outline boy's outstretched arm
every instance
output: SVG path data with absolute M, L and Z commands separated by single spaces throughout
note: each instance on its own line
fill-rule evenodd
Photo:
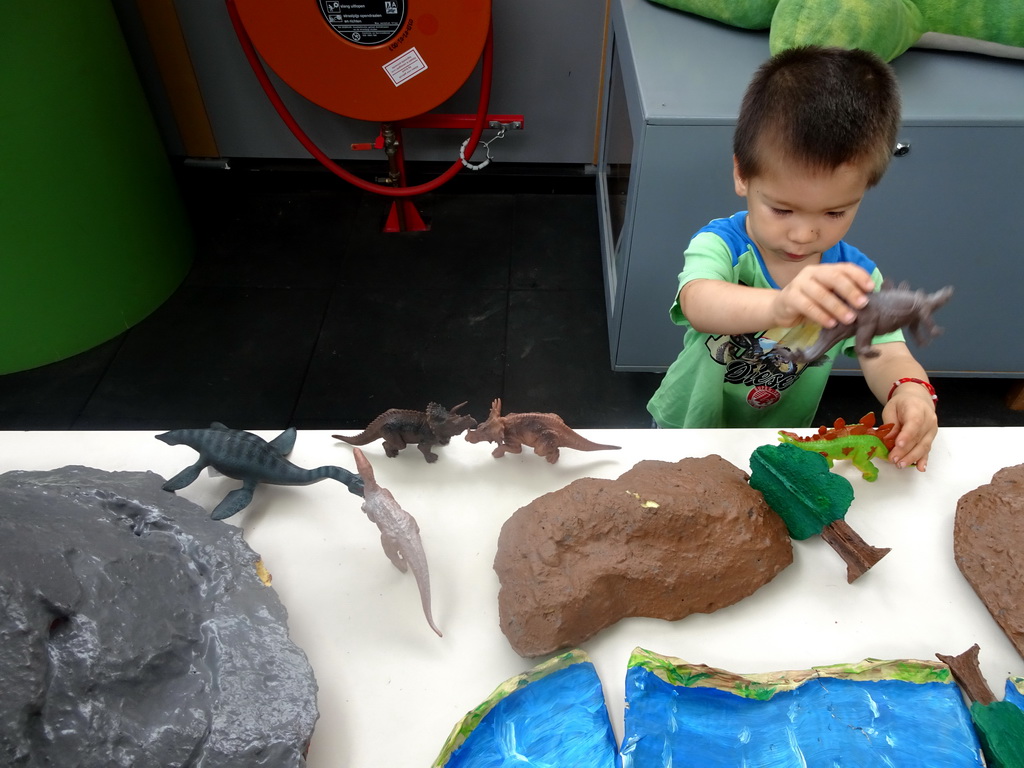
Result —
M 853 322 L 855 309 L 863 307 L 874 287 L 871 276 L 859 266 L 843 262 L 839 264 L 813 264 L 802 266 L 780 290 L 745 286 L 718 279 L 697 279 L 684 285 L 679 294 L 680 309 L 695 330 L 716 334 L 751 333 L 777 327 L 792 327 L 809 320 L 825 327 L 833 327 L 839 322 Z
M 881 353 L 875 358 L 859 357 L 861 367 L 869 387 L 883 405 L 882 422 L 896 424 L 892 434 L 897 441 L 888 458 L 901 469 L 915 464 L 919 471 L 926 471 L 929 451 L 938 429 L 935 403 L 929 390 L 921 384 L 911 381 L 893 388 L 893 384 L 901 379 L 917 379 L 928 382 L 927 374 L 903 342 L 889 342 L 873 347 Z

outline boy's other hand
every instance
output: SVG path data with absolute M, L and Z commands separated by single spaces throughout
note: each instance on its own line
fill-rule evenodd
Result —
M 838 264 L 814 264 L 803 267 L 782 290 L 777 293 L 773 306 L 775 325 L 782 327 L 792 327 L 805 321 L 811 321 L 830 329 L 838 324 L 850 324 L 855 320 L 856 311 L 867 304 L 869 295 L 875 288 L 872 278 L 863 268 L 853 264 L 842 263 Z
M 882 417 L 883 422 L 896 424 L 891 434 L 895 436 L 895 445 L 889 455 L 889 460 L 901 469 L 914 464 L 921 473 L 926 470 L 928 457 L 932 443 L 938 431 L 938 424 L 935 407 L 930 395 L 926 389 L 918 385 L 905 385 L 897 388 L 883 410 Z

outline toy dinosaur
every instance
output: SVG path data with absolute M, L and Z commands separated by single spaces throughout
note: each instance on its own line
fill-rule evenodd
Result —
M 850 460 L 862 473 L 862 477 L 871 483 L 877 479 L 878 471 L 871 461 L 875 456 L 886 460 L 896 441 L 889 434 L 895 425 L 887 423 L 875 428 L 875 414 L 871 412 L 862 417 L 861 422 L 856 424 L 847 424 L 841 417 L 835 421 L 832 429 L 821 426 L 816 434 L 802 437 L 792 432 L 780 430 L 778 441 L 794 445 L 805 450 L 817 452 L 826 458 L 830 468 L 835 460 Z
M 428 463 L 434 463 L 438 457 L 431 449 L 436 445 L 447 445 L 452 437 L 477 425 L 476 420 L 472 416 L 456 414 L 458 410 L 467 403 L 463 402 L 449 410 L 435 403 L 428 404 L 426 411 L 391 409 L 385 412 L 372 421 L 363 432 L 355 436 L 332 435 L 334 438 L 355 446 L 363 446 L 377 439 L 382 439 L 386 456 L 393 458 L 409 444 L 416 444 Z
M 242 487 L 231 492 L 215 507 L 211 516 L 215 520 L 225 519 L 244 509 L 252 500 L 256 485 L 262 483 L 280 485 L 307 485 L 329 478 L 345 484 L 350 492 L 358 496 L 363 496 L 363 481 L 358 476 L 338 466 L 323 466 L 313 469 L 304 469 L 288 461 L 285 456 L 291 452 L 296 436 L 295 428 L 289 428 L 269 442 L 249 432 L 231 429 L 215 421 L 208 429 L 179 429 L 155 436 L 169 445 L 187 445 L 199 452 L 199 459 L 163 484 L 162 488 L 167 491 L 177 491 L 194 482 L 204 467 L 210 467 L 225 476 L 244 481 Z
M 831 328 L 822 328 L 815 342 L 807 349 L 789 349 L 781 346 L 775 350 L 775 356 L 796 363 L 811 363 L 821 357 L 839 342 L 855 336 L 855 350 L 858 355 L 870 358 L 877 357 L 880 353 L 871 346 L 873 337 L 895 331 L 903 327 L 909 328 L 918 344 L 924 345 L 943 331 L 932 320 L 932 313 L 947 302 L 953 294 L 953 288 L 948 286 L 930 294 L 910 290 L 904 282 L 892 289 L 884 284 L 881 290 L 870 295 L 868 303 L 858 311 L 852 323 L 841 323 Z
M 506 452 L 521 453 L 523 445 L 533 447 L 536 454 L 545 457 L 549 463 L 556 463 L 559 457 L 559 448 L 567 448 L 583 451 L 612 450 L 619 449 L 619 446 L 598 444 L 588 440 L 569 428 L 558 415 L 551 413 L 515 413 L 501 416 L 501 398 L 493 400 L 487 421 L 466 433 L 466 440 L 472 444 L 487 441 L 499 444 L 492 454 L 495 458 L 501 458 Z
M 789 432 L 780 433 L 799 441 L 831 440 L 856 435 L 872 435 L 880 439 L 889 451 L 895 446 L 895 439 L 890 434 L 895 424 L 883 424 L 876 427 L 876 417 L 873 411 L 863 416 L 859 422 L 851 424 L 846 423 L 844 419 L 837 417 L 832 427 L 820 426 L 814 435 L 801 437 Z
M 389 490 L 382 487 L 376 482 L 372 467 L 361 450 L 356 447 L 353 452 L 357 469 L 364 484 L 364 491 L 362 509 L 370 520 L 376 524 L 381 532 L 381 541 L 385 552 L 393 564 L 404 574 L 410 567 L 418 585 L 424 613 L 429 626 L 439 636 L 443 635 L 435 625 L 431 615 L 429 575 L 426 557 L 422 545 L 416 520 L 398 504 Z

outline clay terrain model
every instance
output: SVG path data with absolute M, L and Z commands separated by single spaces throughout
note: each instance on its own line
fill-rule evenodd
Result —
M 959 569 L 1019 653 L 1024 658 L 1024 464 L 1004 468 L 995 473 L 991 482 L 963 495 L 957 503 L 953 535 L 954 556 Z
M 953 288 L 948 286 L 930 294 L 920 290 L 910 290 L 906 283 L 901 283 L 897 288 L 890 288 L 884 284 L 881 290 L 870 295 L 867 305 L 856 312 L 856 319 L 850 324 L 841 323 L 831 328 L 823 328 L 814 344 L 806 349 L 777 348 L 774 353 L 777 357 L 796 363 L 810 363 L 818 359 L 837 343 L 851 337 L 856 337 L 855 350 L 858 355 L 871 358 L 881 354 L 870 345 L 874 336 L 892 332 L 904 327 L 909 328 L 918 344 L 923 345 L 942 332 L 932 319 L 933 312 L 948 302 L 953 293 Z
M 456 412 L 467 403 L 463 402 L 449 410 L 436 403 L 430 403 L 425 411 L 390 409 L 373 420 L 361 434 L 354 436 L 333 435 L 334 438 L 355 446 L 363 446 L 377 439 L 382 439 L 385 453 L 389 457 L 393 458 L 410 444 L 416 444 L 428 463 L 434 463 L 438 457 L 431 449 L 437 445 L 447 445 L 451 438 L 477 425 L 476 419 Z
M 372 523 L 376 524 L 381 532 L 381 543 L 389 559 L 403 574 L 411 568 L 419 589 L 423 610 L 428 624 L 439 637 L 443 633 L 435 626 L 431 613 L 431 601 L 428 566 L 416 520 L 398 504 L 389 490 L 382 487 L 376 482 L 372 467 L 360 449 L 355 447 L 354 454 L 357 469 L 364 483 L 364 492 L 362 509 Z
M 198 460 L 166 482 L 162 488 L 167 491 L 178 491 L 196 480 L 203 468 L 210 467 L 225 476 L 243 481 L 242 487 L 231 492 L 213 509 L 212 518 L 216 520 L 226 519 L 245 508 L 252 500 L 256 486 L 261 483 L 280 485 L 307 485 L 329 478 L 344 484 L 350 492 L 358 496 L 363 496 L 363 483 L 359 476 L 337 466 L 323 466 L 313 469 L 304 469 L 288 461 L 285 456 L 291 452 L 296 438 L 296 429 L 290 428 L 270 442 L 248 432 L 232 429 L 214 421 L 209 429 L 180 429 L 157 435 L 158 439 L 170 445 L 187 445 L 200 453 Z
M 534 448 L 535 453 L 546 458 L 549 463 L 557 463 L 561 447 L 582 451 L 617 450 L 619 446 L 598 444 L 588 440 L 569 428 L 558 415 L 551 413 L 513 413 L 501 416 L 501 398 L 493 400 L 487 421 L 466 433 L 466 440 L 471 443 L 492 442 L 499 444 L 492 454 L 497 459 L 508 453 L 521 453 L 524 445 Z
M 78 466 L 35 472 L 19 471 L 0 474 L 0 666 L 0 765 L 33 768 L 49 766 L 124 768 L 187 766 L 209 768 L 303 768 L 318 716 L 316 679 L 305 653 L 289 639 L 288 613 L 239 528 L 210 520 L 207 511 L 187 499 L 162 491 L 163 478 L 152 472 L 111 472 Z
M 768 582 L 793 561 L 793 547 L 783 520 L 769 508 L 762 495 L 748 485 L 747 474 L 718 455 L 675 462 L 642 461 L 615 480 L 584 478 L 540 497 L 515 512 L 502 526 L 493 567 L 501 584 L 498 597 L 500 627 L 514 650 L 522 656 L 535 657 L 574 647 L 623 618 L 635 616 L 676 620 L 694 613 L 710 613 L 742 600 Z

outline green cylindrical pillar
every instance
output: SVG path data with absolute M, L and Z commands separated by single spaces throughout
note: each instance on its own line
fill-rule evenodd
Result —
M 32 0 L 7 0 L 0 32 L 0 373 L 22 370 L 68 357 L 116 336 L 149 314 L 172 293 L 187 273 L 192 257 L 191 235 L 166 154 L 109 0 L 49 3 Z

